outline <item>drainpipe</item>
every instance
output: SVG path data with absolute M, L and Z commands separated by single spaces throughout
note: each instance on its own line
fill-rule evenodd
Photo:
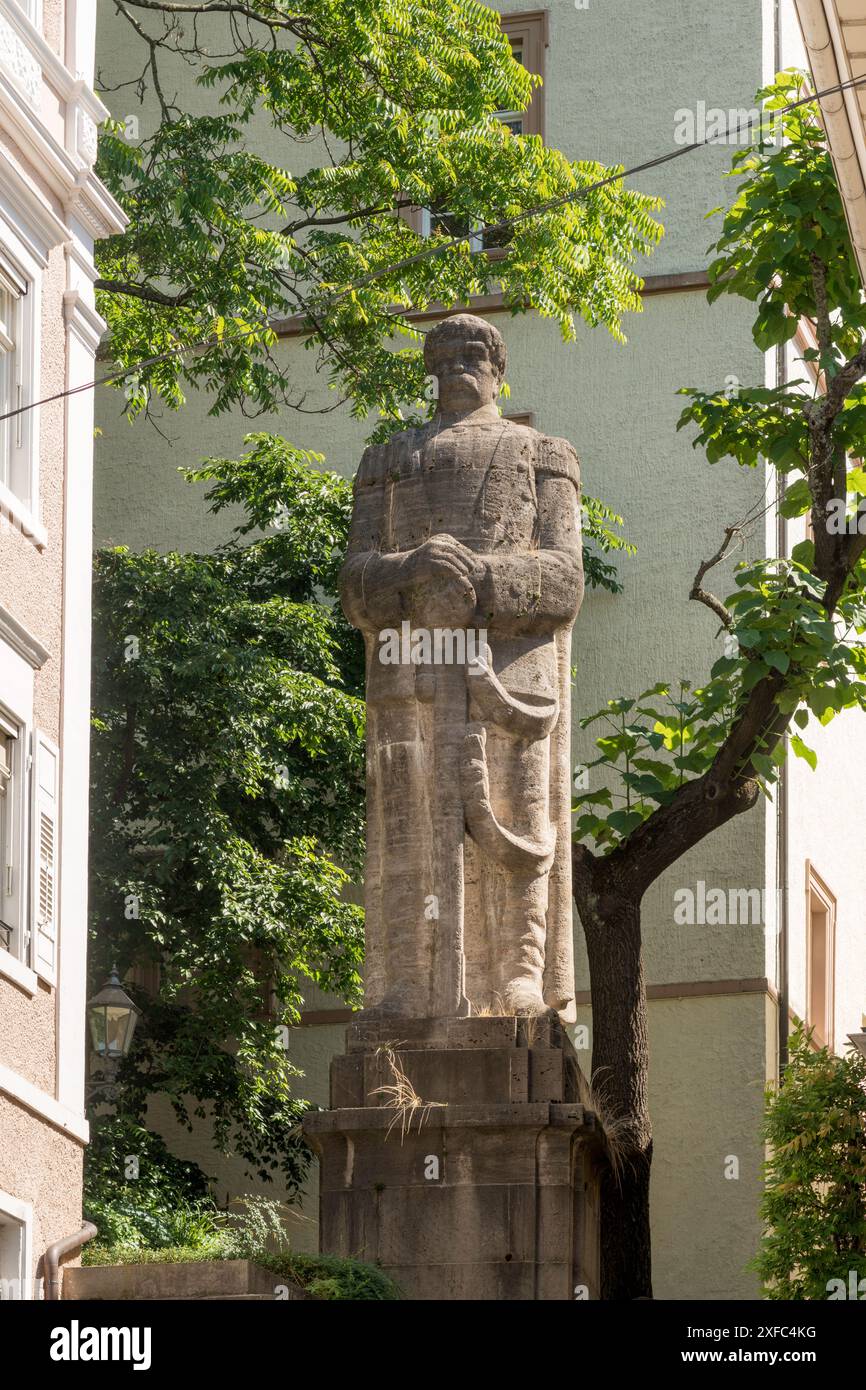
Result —
M 86 1221 L 78 1231 L 50 1245 L 46 1250 L 41 1261 L 44 1283 L 44 1300 L 57 1302 L 60 1298 L 61 1282 L 59 1263 L 63 1256 L 79 1249 L 84 1244 L 97 1235 L 96 1225 Z

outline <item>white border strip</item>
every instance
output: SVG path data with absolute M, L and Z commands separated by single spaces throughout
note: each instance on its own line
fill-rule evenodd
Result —
M 0 1094 L 4 1094 L 84 1145 L 89 1142 L 89 1125 L 84 1115 L 76 1114 L 51 1096 L 4 1065 L 0 1064 Z

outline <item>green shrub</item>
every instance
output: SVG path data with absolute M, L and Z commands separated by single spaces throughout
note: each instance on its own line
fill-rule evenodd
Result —
M 283 1278 L 295 1281 L 315 1297 L 335 1301 L 396 1301 L 402 1299 L 402 1293 L 393 1280 L 378 1267 L 353 1259 L 327 1255 L 288 1254 L 275 1256 L 259 1256 L 259 1262 Z
M 866 1060 L 857 1053 L 840 1058 L 825 1048 L 816 1051 L 801 1027 L 791 1038 L 790 1062 L 780 1088 L 768 1091 L 764 1136 L 770 1146 L 761 1212 L 767 1227 L 754 1266 L 763 1281 L 765 1296 L 775 1300 L 816 1300 L 845 1297 L 850 1286 L 866 1276 Z
M 85 1265 L 187 1263 L 202 1260 L 250 1259 L 272 1270 L 280 1279 L 298 1283 L 317 1298 L 335 1301 L 401 1299 L 400 1290 L 382 1270 L 358 1260 L 290 1253 L 283 1216 L 285 1206 L 260 1194 L 246 1196 L 235 1210 L 221 1212 L 209 1192 L 208 1179 L 197 1165 L 176 1159 L 158 1136 L 120 1115 L 94 1121 L 85 1174 L 85 1217 L 98 1227 L 98 1240 L 83 1247 L 81 1260 Z M 138 1177 L 126 1177 L 129 1157 L 138 1159 Z
M 246 1250 L 241 1257 L 233 1247 L 219 1243 L 215 1248 L 205 1249 L 199 1246 L 176 1246 L 157 1249 L 136 1249 L 128 1245 L 112 1247 L 86 1245 L 81 1253 L 84 1265 L 185 1263 L 236 1258 L 249 1258 L 273 1272 L 277 1281 L 297 1283 L 316 1298 L 327 1301 L 399 1301 L 403 1296 L 394 1281 L 380 1269 L 357 1260 L 330 1256 L 284 1253 L 276 1255 L 263 1251 Z
M 91 1142 L 85 1157 L 84 1190 L 84 1217 L 98 1226 L 99 1249 L 122 1246 L 135 1250 L 193 1245 L 204 1250 L 214 1247 L 219 1235 L 219 1215 L 209 1191 L 209 1179 L 196 1164 L 173 1157 L 162 1139 L 129 1117 L 113 1115 L 97 1118 L 92 1125 Z

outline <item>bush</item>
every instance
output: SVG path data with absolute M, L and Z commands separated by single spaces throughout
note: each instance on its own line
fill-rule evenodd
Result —
M 402 1293 L 392 1279 L 379 1268 L 353 1259 L 322 1255 L 289 1254 L 274 1256 L 260 1256 L 258 1262 L 285 1279 L 291 1279 L 317 1298 L 333 1301 L 397 1301 L 402 1299 Z
M 825 1048 L 815 1050 L 801 1027 L 791 1038 L 790 1062 L 779 1089 L 768 1091 L 764 1136 L 771 1148 L 761 1212 L 767 1227 L 754 1267 L 763 1281 L 765 1297 L 775 1300 L 813 1300 L 848 1297 L 848 1290 L 866 1275 L 866 1059 L 857 1054 L 840 1058 Z
M 316 1298 L 326 1301 L 398 1301 L 403 1297 L 397 1285 L 380 1269 L 357 1260 L 330 1256 L 295 1254 L 285 1251 L 274 1254 L 262 1249 L 254 1249 L 244 1242 L 239 1245 L 223 1232 L 215 1245 L 204 1247 L 197 1245 L 168 1246 L 158 1249 L 136 1248 L 122 1244 L 114 1247 L 86 1245 L 81 1253 L 84 1265 L 188 1263 L 204 1260 L 247 1258 L 272 1271 L 277 1281 L 295 1282 Z
M 98 1227 L 99 1240 L 82 1248 L 82 1264 L 188 1263 L 199 1260 L 250 1259 L 270 1269 L 282 1280 L 296 1282 L 317 1298 L 335 1301 L 400 1299 L 400 1290 L 381 1270 L 357 1260 L 290 1253 L 283 1219 L 284 1205 L 260 1195 L 246 1196 L 237 1210 L 222 1212 L 209 1192 L 208 1178 L 195 1164 L 178 1160 L 170 1153 L 161 1138 L 121 1115 L 95 1121 L 85 1169 L 85 1217 Z M 138 1160 L 138 1177 L 127 1177 L 127 1162 L 132 1156 Z
M 111 1115 L 93 1121 L 91 1142 L 85 1157 L 84 1194 L 84 1217 L 98 1226 L 100 1247 L 124 1246 L 133 1249 L 156 1249 L 172 1246 L 194 1245 L 204 1250 L 214 1245 L 219 1231 L 219 1215 L 209 1191 L 209 1179 L 195 1163 L 180 1160 L 172 1155 L 161 1138 L 128 1117 Z M 135 1160 L 136 1170 L 131 1171 L 130 1160 Z

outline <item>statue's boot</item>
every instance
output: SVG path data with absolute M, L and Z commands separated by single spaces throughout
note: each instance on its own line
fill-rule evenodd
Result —
M 543 995 L 543 978 L 545 955 L 545 906 L 547 897 L 547 885 L 543 878 L 534 877 L 521 884 L 514 884 L 509 887 L 499 933 L 499 994 L 507 1012 L 522 1015 L 534 1015 L 548 1011 Z

